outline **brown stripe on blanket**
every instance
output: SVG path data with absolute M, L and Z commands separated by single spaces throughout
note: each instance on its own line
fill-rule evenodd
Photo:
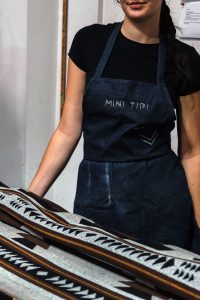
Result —
M 53 212 L 42 207 L 36 204 L 28 197 L 25 195 L 29 195 L 32 193 L 24 191 L 22 188 L 17 191 L 10 188 L 8 190 L 4 189 L 2 190 L 0 189 L 1 192 L 6 192 L 12 195 L 13 194 L 18 196 L 22 198 L 30 203 L 43 213 L 56 222 L 61 223 L 59 224 L 65 225 L 69 227 L 74 228 L 74 225 L 68 222 Z M 127 239 L 132 240 L 132 243 L 130 244 L 128 240 L 127 243 L 133 246 L 133 245 L 142 250 L 146 250 L 146 248 L 139 245 L 134 245 L 134 241 L 139 241 L 137 242 L 142 243 L 141 239 L 136 239 L 138 238 L 132 239 L 134 238 L 124 233 L 118 231 L 116 230 L 106 229 L 107 236 L 110 232 L 112 238 L 112 234 L 117 235 L 118 239 Z M 84 227 L 86 229 L 92 230 L 91 229 L 91 226 L 95 227 L 95 230 L 93 227 L 92 231 L 99 233 L 103 232 L 98 230 L 99 228 L 105 230 L 105 228 L 101 225 L 92 221 L 93 222 L 90 222 L 86 219 L 83 218 L 80 224 L 86 225 Z M 160 250 L 169 250 L 169 248 L 160 243 L 154 242 L 148 242 L 149 246 L 154 248 L 154 247 Z M 63 209 L 62 213 L 69 213 L 67 210 Z M 80 227 L 77 223 L 75 227 L 83 228 L 81 225 Z M 24 196 L 23 192 L 27 192 L 26 193 Z M 46 200 L 50 203 L 52 201 Z M 157 253 L 158 252 L 154 251 L 156 255 Z M 36 199 L 34 198 L 37 202 L 37 197 Z
M 18 196 L 23 199 L 27 201 L 34 206 L 43 213 L 56 222 L 68 227 L 69 228 L 74 228 L 74 224 L 72 224 L 68 222 L 54 213 L 49 210 L 45 209 L 40 206 L 36 204 L 29 198 L 25 195 L 20 192 L 18 192 L 9 188 L 9 189 L 5 191 L 8 192 Z M 110 237 L 112 237 L 112 234 L 117 235 L 118 240 L 125 241 L 122 239 L 128 239 L 132 240 L 132 242 L 126 241 L 126 243 L 132 246 L 136 246 L 137 248 L 142 250 L 146 250 L 146 248 L 140 245 L 136 244 L 134 244 L 134 240 L 131 236 L 127 235 L 116 230 L 110 230 L 106 229 L 106 234 L 108 237 L 110 232 Z M 99 233 L 103 233 L 102 232 L 99 228 L 105 230 L 105 228 L 99 224 L 94 222 L 95 223 L 91 222 L 90 221 L 88 225 L 88 221 L 83 219 L 83 221 L 81 224 L 85 225 L 84 228 L 87 229 L 91 230 L 92 225 L 96 228 L 92 228 L 92 231 Z M 155 247 L 162 250 L 169 250 L 169 248 L 165 246 L 160 243 L 158 243 L 151 241 L 153 242 L 148 242 L 149 247 Z M 78 228 L 82 229 L 83 227 L 78 224 L 75 224 L 76 228 Z M 158 252 L 151 250 L 154 254 L 158 254 Z M 135 239 L 137 241 L 142 243 L 143 242 L 139 239 Z M 0 188 L 0 192 L 4 193 L 5 189 L 1 190 Z M 69 213 L 65 210 L 61 212 Z M 18 189 L 22 191 L 24 190 L 22 189 Z M 28 191 L 27 194 L 28 196 Z
M 0 213 L 0 221 L 2 221 L 7 224 L 8 224 L 16 228 L 20 229 L 22 225 L 22 223 L 17 221 L 10 216 L 10 215 L 5 212 L 1 210 Z
M 59 223 L 63 225 L 63 226 L 72 231 L 76 230 L 74 228 L 82 230 L 83 229 L 87 229 L 95 233 L 99 233 L 102 234 L 102 231 L 97 229 L 99 227 L 103 229 L 104 231 L 105 229 L 102 225 L 98 226 L 99 224 L 95 223 L 97 225 L 98 227 L 92 228 L 91 227 L 92 225 L 88 226 L 84 226 L 84 228 L 78 224 L 72 224 L 64 220 L 51 212 L 46 210 L 47 209 L 43 209 L 21 193 L 14 190 L 12 190 L 12 194 L 16 195 L 27 201 L 41 212 L 54 221 Z M 2 206 L 2 210 L 7 211 L 7 215 L 8 214 L 12 215 L 15 219 L 20 220 L 22 225 L 26 225 L 31 227 L 36 233 L 45 234 L 44 230 L 43 232 L 44 227 L 39 224 L 33 225 L 36 224 L 32 221 L 28 220 L 21 215 L 19 215 L 7 207 Z M 116 235 L 116 239 L 121 242 L 125 243 L 130 246 L 135 247 L 139 250 L 145 251 L 146 250 L 145 246 L 139 245 L 134 243 L 134 241 L 131 236 L 126 235 L 126 238 L 130 238 L 131 242 L 122 238 Z M 58 240 L 54 238 L 55 234 L 51 235 L 52 231 L 47 228 L 45 228 L 45 232 L 47 230 L 50 234 L 50 239 L 52 236 L 54 242 Z M 104 233 L 108 237 L 113 238 L 112 232 L 106 230 L 106 233 Z M 161 254 L 153 249 L 151 249 L 151 253 L 156 255 Z M 188 259 L 184 259 L 184 261 L 193 262 L 195 261 Z M 59 235 L 62 237 L 64 236 L 58 232 L 56 232 L 56 236 Z M 200 264 L 200 260 L 196 259 L 195 263 Z M 153 247 L 155 243 L 157 247 L 158 246 L 160 244 L 152 242 Z M 169 249 L 166 247 L 161 247 L 161 249 L 165 250 Z M 174 256 L 170 256 L 168 253 L 167 257 L 171 257 L 174 258 Z M 0 189 L 0 192 L 5 193 L 3 192 L 5 191 Z M 97 246 L 93 245 L 92 247 L 94 248 Z M 59 221 L 62 220 L 62 223 Z M 140 240 L 137 241 L 140 243 Z M 48 234 L 46 237 L 48 238 Z M 151 245 L 151 243 L 147 243 Z M 70 237 L 67 238 L 71 239 Z M 11 191 L 11 189 L 8 190 Z M 99 249 L 99 247 L 96 248 Z M 0 206 L 1 208 L 1 203 Z M 114 254 L 113 252 L 112 255 Z
M 136 244 L 133 242 L 135 241 L 155 249 L 151 249 L 151 252 L 155 254 L 159 254 L 156 250 L 170 250 L 170 248 L 165 245 L 162 244 L 157 242 L 149 241 L 147 242 L 140 239 L 136 239 L 131 236 L 128 235 L 115 230 L 110 230 L 106 229 L 102 226 L 99 224 L 89 220 L 82 217 L 82 219 L 80 223 L 75 225 L 77 229 L 78 228 L 83 229 L 81 228 L 89 229 L 91 230 L 91 226 L 95 228 L 92 228 L 92 231 L 99 233 L 102 233 L 101 229 L 106 230 L 106 235 L 111 237 L 114 235 L 112 234 L 117 235 L 118 240 L 120 240 L 124 242 L 124 239 L 126 239 L 126 243 L 137 248 L 143 250 L 147 250 L 144 246 Z M 10 188 L 6 191 L 11 195 L 14 194 L 26 200 L 33 205 L 39 210 L 53 220 L 61 224 L 65 225 L 69 228 L 74 228 L 74 224 L 72 224 L 68 222 L 50 210 L 50 203 L 56 204 L 55 203 L 48 200 L 49 204 L 49 208 L 48 210 L 36 204 L 32 201 L 31 200 L 30 196 L 28 197 L 25 195 L 29 195 L 32 193 L 28 192 L 24 195 L 22 191 L 26 192 L 23 189 L 21 189 L 17 190 L 22 192 L 18 192 Z M 69 213 L 68 211 L 63 208 L 63 211 L 60 213 Z M 0 188 L 0 192 L 4 192 L 5 190 L 6 189 L 1 190 Z M 167 256 L 170 257 L 170 255 Z M 188 261 L 190 261 L 189 258 Z M 81 226 L 78 225 L 80 224 Z
M 77 299 L 77 296 L 73 296 L 73 291 L 70 291 L 71 287 L 70 287 L 68 292 L 63 289 L 67 287 L 62 288 L 62 286 L 73 282 L 75 286 L 80 286 L 84 289 L 89 289 L 88 294 L 98 293 L 97 294 L 98 297 L 109 297 L 114 300 L 126 300 L 127 298 L 120 294 L 116 293 L 86 279 L 87 278 L 82 278 L 59 267 L 55 265 L 49 261 L 41 257 L 36 254 L 29 251 L 12 242 L 4 237 L 0 236 L 0 249 L 5 249 L 4 253 L 4 257 L 1 256 L 0 265 L 8 270 L 37 285 L 45 289 L 50 291 L 59 296 L 64 297 L 64 299 Z M 21 265 L 19 261 L 19 263 L 15 264 L 13 258 L 14 254 L 16 254 L 16 260 L 22 260 Z M 28 272 L 29 264 L 31 264 L 34 269 Z M 65 282 L 67 283 L 62 283 L 59 287 L 59 281 Z M 12 257 L 12 260 L 9 259 L 9 256 Z M 28 267 L 22 267 L 27 264 Z M 58 276 L 58 280 L 52 278 L 57 278 Z M 89 294 L 88 297 L 89 300 Z
M 51 212 L 57 212 L 68 213 L 68 211 L 53 202 L 39 196 L 31 192 L 27 192 L 27 191 L 23 189 L 19 189 L 20 193 L 16 191 L 9 188 L 8 189 L 0 190 L 5 193 L 18 195 L 20 197 L 28 201 L 38 208 L 40 210 L 46 214 L 47 216 L 51 218 L 55 221 L 60 223 L 64 225 L 72 225 L 69 223 L 61 217 L 58 216 Z M 106 231 L 116 235 L 121 238 L 127 238 L 131 239 L 132 238 L 128 235 L 119 231 L 111 229 L 106 229 Z M 92 226 L 97 227 L 97 232 L 99 227 L 103 229 L 103 228 L 104 227 L 99 224 L 91 221 L 89 226 Z M 26 196 L 26 195 L 33 198 L 37 202 L 44 207 L 44 209 L 39 206 L 38 206 L 27 197 Z M 85 228 L 87 228 L 87 226 L 85 223 Z M 24 193 L 25 195 L 21 194 Z M 7 187 L 6 184 L 5 187 Z M 164 246 L 161 247 L 164 248 Z
M 84 229 L 88 229 L 94 231 L 92 232 L 101 233 L 103 232 L 98 228 L 105 230 L 106 230 L 106 235 L 112 237 L 113 237 L 113 234 L 117 235 L 117 239 L 121 241 L 122 242 L 124 242 L 124 239 L 129 239 L 125 241 L 127 245 L 138 247 L 137 248 L 142 250 L 146 250 L 146 245 L 145 243 L 147 243 L 147 246 L 154 248 L 154 247 L 159 250 L 170 250 L 170 248 L 160 243 L 152 241 L 150 242 L 142 241 L 144 240 L 134 238 L 133 240 L 133 237 L 115 230 L 109 230 L 101 225 L 92 221 L 88 225 L 88 220 L 83 217 L 82 222 L 79 224 L 85 225 Z M 9 192 L 12 191 L 12 194 L 15 194 L 22 198 L 24 197 L 24 199 L 34 206 L 40 211 L 56 222 L 57 222 L 69 228 L 74 228 L 75 225 L 77 229 L 78 228 L 82 229 L 84 228 L 78 224 L 72 224 L 68 222 L 54 213 L 49 210 L 44 209 L 33 202 L 30 198 L 25 196 L 21 193 L 14 191 L 11 189 L 9 189 Z M 152 254 L 158 254 L 160 253 L 154 250 L 156 249 L 151 249 Z M 144 246 L 136 244 L 134 244 L 134 240 L 142 244 L 143 244 L 144 242 Z M 68 211 L 63 209 L 62 213 L 69 213 Z M 187 261 L 191 261 L 190 259 L 186 259 Z M 196 259 L 196 263 L 198 263 L 198 259 Z M 94 227 L 96 228 L 90 228 L 92 227 L 90 226 Z M 131 240 L 131 242 L 127 241 Z M 170 255 L 166 256 L 170 257 Z M 0 191 L 1 193 L 1 188 Z M 28 196 L 28 191 L 27 194 Z M 200 264 L 200 259 L 199 262 Z
M 29 202 L 30 203 L 43 213 L 56 222 L 61 223 L 59 224 L 65 225 L 69 227 L 74 228 L 74 225 L 68 222 L 61 217 L 60 217 L 49 210 L 46 209 L 36 204 L 32 201 L 25 195 L 24 195 L 21 193 L 14 190 L 12 190 L 12 194 L 16 195 Z M 131 239 L 131 237 L 123 233 L 119 232 L 116 230 L 110 230 L 106 229 L 106 232 L 112 234 L 110 235 L 114 234 L 118 236 L 118 238 L 127 238 Z M 95 223 L 90 222 L 90 225 L 87 226 L 86 224 L 84 227 L 86 229 L 90 229 L 91 231 L 91 226 L 97 227 L 93 230 L 96 232 L 102 233 L 97 229 L 99 228 L 103 228 L 101 229 L 105 230 L 105 228 L 99 224 L 94 222 Z M 0 188 L 0 191 L 4 193 L 6 191 L 6 193 L 10 193 L 11 189 L 7 190 L 2 190 Z M 69 212 L 63 209 L 62 213 L 63 212 L 67 213 Z M 76 227 L 82 228 L 82 226 L 79 226 L 77 223 Z M 22 189 L 18 189 L 22 191 L 24 190 Z M 142 247 L 141 247 L 141 249 L 146 249 Z M 26 193 L 27 195 L 31 193 Z M 37 201 L 38 200 L 34 199 L 35 200 Z
M 21 232 L 17 234 L 21 235 L 26 241 L 27 241 L 31 242 L 34 247 L 36 246 L 40 246 L 42 248 L 46 250 L 49 248 L 49 244 L 45 241 L 44 242 L 41 238 L 40 240 L 39 238 L 27 233 L 23 233 Z M 23 244 L 22 240 L 21 240 L 18 238 L 13 238 L 18 241 L 18 242 Z

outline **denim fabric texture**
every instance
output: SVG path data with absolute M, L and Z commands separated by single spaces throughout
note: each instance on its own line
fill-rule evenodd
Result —
M 170 97 L 164 81 L 166 54 L 166 42 L 164 37 L 160 37 L 157 72 L 157 83 L 153 84 L 125 79 L 115 79 L 102 77 L 102 73 L 110 56 L 116 39 L 123 22 L 118 22 L 109 38 L 94 75 L 87 84 L 83 99 L 83 122 L 84 156 L 79 166 L 76 193 L 73 212 L 91 219 L 109 229 L 113 229 L 131 236 L 142 241 L 153 241 L 171 244 L 200 253 L 200 228 L 195 224 L 192 201 L 183 167 L 178 157 L 171 148 L 171 132 L 175 126 L 176 114 Z

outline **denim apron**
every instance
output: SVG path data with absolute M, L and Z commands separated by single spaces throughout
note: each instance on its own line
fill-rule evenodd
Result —
M 192 241 L 194 224 L 192 200 L 188 187 L 184 170 L 178 156 L 171 150 L 171 137 L 170 133 L 175 127 L 176 114 L 166 86 L 164 81 L 166 52 L 165 39 L 161 36 L 159 46 L 157 72 L 157 84 L 123 79 L 104 78 L 102 74 L 110 55 L 123 22 L 117 22 L 109 38 L 105 48 L 94 74 L 90 79 L 86 86 L 83 98 L 83 122 L 84 156 L 79 166 L 77 184 L 73 212 L 93 220 L 108 229 L 124 233 L 142 241 L 155 241 L 167 244 L 172 244 L 190 250 Z M 200 238 L 200 229 L 196 226 L 197 234 Z M 134 64 L 130 67 L 134 68 Z

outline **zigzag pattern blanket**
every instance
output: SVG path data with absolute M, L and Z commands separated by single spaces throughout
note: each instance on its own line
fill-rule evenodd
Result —
M 109 231 L 91 220 L 76 214 L 71 213 L 52 202 L 21 189 L 11 189 L 0 183 L 0 299 L 18 299 L 33 300 L 54 299 L 96 299 L 100 300 L 117 299 L 146 299 L 151 300 L 168 299 L 200 299 L 200 256 L 175 246 L 156 243 L 146 243 L 140 240 L 134 240 L 130 237 L 113 231 Z

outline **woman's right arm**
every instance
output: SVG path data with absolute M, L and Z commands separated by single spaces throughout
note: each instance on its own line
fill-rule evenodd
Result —
M 73 152 L 77 145 L 82 133 L 82 103 L 85 87 L 86 76 L 86 72 L 77 67 L 69 57 L 68 62 L 68 69 L 66 91 L 66 96 L 62 114 L 60 121 L 51 138 L 46 149 L 37 171 L 28 189 L 29 191 L 33 192 L 38 195 L 43 196 L 51 186 L 55 180 L 62 171 L 68 162 Z

